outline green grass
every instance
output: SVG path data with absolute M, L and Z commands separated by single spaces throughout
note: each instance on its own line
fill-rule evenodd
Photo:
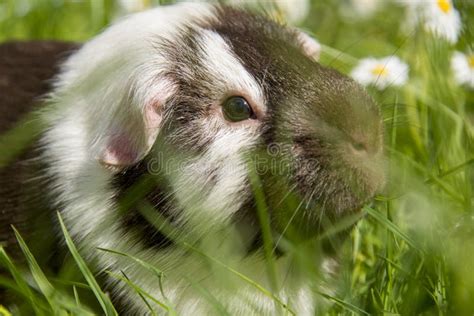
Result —
M 464 30 L 458 43 L 452 46 L 418 29 L 408 35 L 399 29 L 404 22 L 404 13 L 400 6 L 390 2 L 372 17 L 351 21 L 340 14 L 341 1 L 315 1 L 311 8 L 311 17 L 301 26 L 311 32 L 324 44 L 321 63 L 348 73 L 360 58 L 368 56 L 385 56 L 396 54 L 410 65 L 410 81 L 401 88 L 391 87 L 381 92 L 369 87 L 370 92 L 381 106 L 384 115 L 386 148 L 389 180 L 384 194 L 377 197 L 373 204 L 363 209 L 364 216 L 358 221 L 349 238 L 341 247 L 342 266 L 337 283 L 339 289 L 335 294 L 319 293 L 333 303 L 325 315 L 397 314 L 404 315 L 474 315 L 474 209 L 473 205 L 474 155 L 474 91 L 456 84 L 449 69 L 449 57 L 454 50 L 465 50 L 473 45 L 473 33 L 474 3 L 467 1 L 454 1 L 462 15 Z M 13 315 L 50 315 L 117 314 L 107 294 L 102 291 L 86 263 L 80 256 L 63 225 L 63 234 L 71 255 L 59 275 L 52 275 L 42 270 L 19 235 L 19 241 L 28 265 L 26 269 L 16 266 L 4 249 L 0 247 L 0 264 L 9 272 L 9 276 L 0 276 L 0 286 L 10 289 L 22 303 L 10 308 Z M 51 0 L 4 0 L 0 5 L 0 41 L 11 39 L 55 39 L 77 41 L 87 40 L 120 14 L 118 4 L 110 0 L 71 1 Z M 293 312 L 272 290 L 279 282 L 272 260 L 268 260 L 268 272 L 273 284 L 272 288 L 265 288 L 233 268 L 182 240 L 182 246 L 216 265 L 222 265 L 227 273 L 235 275 L 272 298 L 289 314 Z M 263 196 L 256 185 L 254 190 L 259 202 L 259 218 L 264 232 L 266 257 L 272 258 L 271 239 Z M 134 284 L 126 275 L 115 274 L 115 278 L 129 285 L 141 296 L 145 304 L 153 301 L 173 315 L 173 306 L 157 300 Z M 190 278 L 189 283 L 196 287 L 220 314 L 226 314 L 225 308 L 204 288 Z M 159 269 L 133 257 L 129 258 L 155 272 L 158 278 L 167 278 Z M 24 139 L 25 127 L 2 137 Z M 0 147 L 0 164 L 10 159 Z M 351 224 L 350 220 L 328 234 L 334 234 Z M 310 253 L 302 253 L 302 261 L 311 257 Z M 159 227 L 167 232 L 165 223 Z M 0 305 L 0 315 L 6 311 Z M 28 12 L 22 4 L 29 4 Z M 117 252 L 116 256 L 129 256 Z

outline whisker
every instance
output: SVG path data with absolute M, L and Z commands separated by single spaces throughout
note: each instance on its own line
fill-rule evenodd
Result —
M 302 200 L 297 207 L 293 213 L 287 224 L 279 236 L 272 250 L 273 254 L 274 253 L 280 243 L 283 236 L 286 232 L 294 219 L 297 213 L 303 204 L 304 200 Z

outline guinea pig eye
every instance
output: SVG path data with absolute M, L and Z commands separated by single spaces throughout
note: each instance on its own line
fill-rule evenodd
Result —
M 255 118 L 255 115 L 247 101 L 242 97 L 235 96 L 229 98 L 222 104 L 222 108 L 225 119 L 232 122 L 236 122 L 244 120 L 251 118 Z

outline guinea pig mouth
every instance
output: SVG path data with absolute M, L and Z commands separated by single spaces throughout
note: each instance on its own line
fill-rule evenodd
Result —
M 331 195 L 324 197 L 322 196 L 308 200 L 297 198 L 296 202 L 276 210 L 271 215 L 272 217 L 273 229 L 279 234 L 290 240 L 297 242 L 308 240 L 325 236 L 329 237 L 341 231 L 349 230 L 355 224 L 362 214 L 361 209 L 367 203 L 369 199 L 360 199 L 348 192 L 338 192 L 338 194 Z
M 359 209 L 372 198 L 373 194 L 365 188 L 364 184 L 350 181 L 350 179 L 338 178 L 334 178 L 330 179 L 326 178 L 326 182 L 322 185 L 318 183 L 318 184 L 311 185 L 300 183 L 300 189 L 301 195 L 305 197 L 306 205 L 307 210 L 313 214 L 337 217 L 346 214 L 351 214 Z M 325 180 L 319 180 L 322 182 Z
M 360 213 L 363 207 L 368 201 L 351 201 L 344 205 L 341 205 L 341 202 L 320 204 L 322 203 L 314 200 L 309 202 L 307 207 L 308 213 L 308 225 L 316 230 L 313 232 L 320 234 L 332 229 L 332 227 L 338 226 L 348 218 L 357 217 Z
M 321 216 L 325 216 L 331 218 L 339 218 L 346 215 L 351 214 L 358 211 L 362 208 L 365 203 L 358 201 L 351 201 L 346 204 L 342 205 L 338 202 L 332 202 L 330 201 L 323 204 L 319 201 L 313 200 L 308 203 L 308 210 L 314 213 L 320 214 Z

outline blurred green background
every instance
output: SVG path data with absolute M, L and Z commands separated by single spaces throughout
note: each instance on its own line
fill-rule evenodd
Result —
M 347 314 L 454 315 L 474 315 L 474 211 L 472 189 L 474 177 L 474 92 L 474 87 L 456 82 L 450 60 L 454 52 L 472 53 L 474 34 L 474 0 L 454 1 L 453 5 L 460 14 L 463 29 L 456 43 L 450 43 L 426 31 L 417 23 L 412 24 L 407 13 L 410 1 L 298 1 L 288 6 L 298 9 L 307 5 L 308 9 L 303 12 L 291 12 L 283 6 L 266 1 L 258 3 L 246 1 L 247 5 L 261 7 L 313 34 L 323 46 L 321 63 L 338 69 L 349 74 L 361 58 L 397 55 L 410 66 L 408 81 L 401 87 L 390 87 L 381 91 L 369 85 L 368 90 L 379 103 L 384 114 L 389 180 L 385 193 L 377 198 L 375 204 L 365 208 L 366 216 L 356 226 L 341 252 L 343 267 L 340 273 L 339 290 L 330 299 L 335 303 L 326 314 L 333 315 Z M 0 0 L 0 42 L 9 40 L 52 39 L 71 41 L 85 41 L 101 31 L 105 26 L 124 15 L 165 3 L 151 0 L 135 1 L 93 0 L 85 1 L 44 0 Z M 425 4 L 437 1 L 426 0 Z

